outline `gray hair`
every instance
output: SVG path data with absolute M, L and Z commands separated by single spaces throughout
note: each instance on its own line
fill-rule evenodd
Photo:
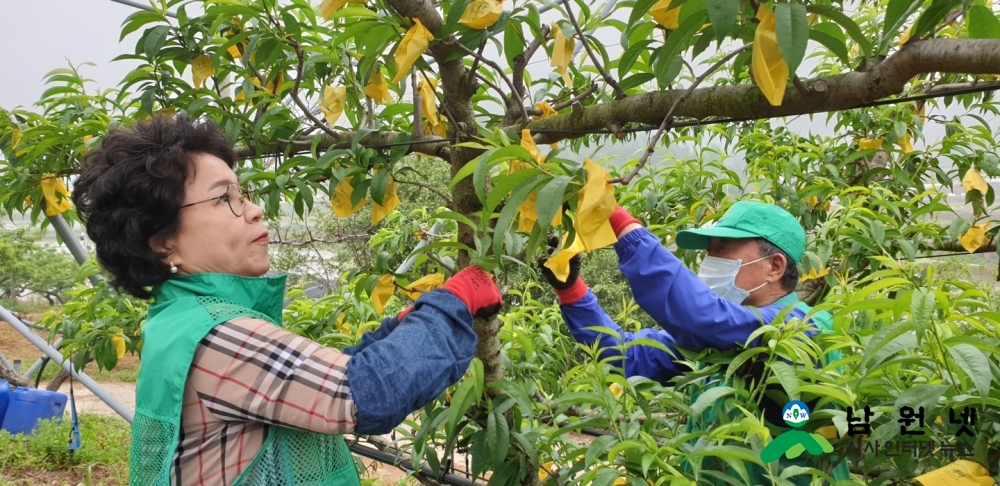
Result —
M 786 262 L 786 268 L 779 282 L 782 288 L 787 291 L 791 292 L 795 290 L 799 281 L 799 274 L 797 269 L 797 265 L 788 254 L 769 241 L 763 238 L 758 238 L 757 241 L 760 252 L 760 257 L 763 258 L 779 254 L 783 256 Z

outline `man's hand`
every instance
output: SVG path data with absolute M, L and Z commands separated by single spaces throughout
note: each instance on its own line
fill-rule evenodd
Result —
M 475 266 L 469 266 L 457 273 L 441 287 L 450 292 L 464 302 L 475 318 L 488 318 L 497 314 L 503 305 L 502 297 L 491 275 L 480 268 Z
M 552 270 L 545 266 L 549 255 L 559 248 L 560 239 L 557 236 L 553 235 L 548 238 L 548 252 L 544 254 L 539 255 L 536 261 L 540 271 L 550 285 L 557 290 L 563 290 L 571 288 L 578 280 L 582 264 L 582 259 L 580 254 L 573 256 L 569 262 L 570 271 L 565 283 L 558 280 Z
M 580 277 L 580 273 L 582 265 L 582 258 L 580 254 L 574 255 L 569 262 L 570 271 L 565 282 L 559 281 L 554 274 L 545 264 L 548 258 L 548 254 L 552 253 L 559 247 L 560 239 L 554 235 L 549 237 L 548 244 L 548 252 L 538 257 L 536 261 L 542 274 L 548 282 L 555 290 L 558 299 L 561 304 L 572 304 L 584 297 L 589 289 Z

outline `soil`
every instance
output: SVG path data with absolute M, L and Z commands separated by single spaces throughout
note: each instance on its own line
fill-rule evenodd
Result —
M 42 470 L 24 471 L 16 479 L 0 472 L 0 479 L 7 481 L 15 485 L 29 485 L 33 486 L 52 485 L 57 486 L 87 484 L 87 471 L 83 469 L 75 469 L 71 470 L 47 471 Z M 113 473 L 103 466 L 99 466 L 92 469 L 90 479 L 92 484 L 116 484 L 118 480 Z

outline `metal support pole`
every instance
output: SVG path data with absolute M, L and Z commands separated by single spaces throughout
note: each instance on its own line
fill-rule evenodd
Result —
M 404 261 L 397 269 L 395 273 L 403 273 L 409 271 L 415 263 L 419 255 L 412 255 Z M 430 234 L 435 235 L 440 232 L 443 227 L 444 223 L 440 221 L 433 225 L 429 232 Z M 432 238 L 424 238 L 414 248 L 414 252 L 430 244 Z
M 79 265 L 83 265 L 89 258 L 89 254 L 80 242 L 77 236 L 69 226 L 61 214 L 47 217 L 49 220 L 56 232 Z M 94 275 L 89 278 L 92 284 L 96 285 L 99 281 L 99 276 Z
M 75 370 L 71 361 L 65 360 L 60 352 L 47 344 L 45 340 L 35 334 L 19 319 L 14 316 L 5 308 L 0 305 L 0 319 L 6 321 L 18 332 L 55 362 L 58 363 L 76 379 L 129 423 L 133 421 L 134 413 L 115 398 L 109 394 L 92 379 L 81 371 Z
M 44 362 L 48 358 L 42 357 L 37 360 L 23 375 L 30 378 L 34 373 L 38 372 Z M 56 349 L 61 345 L 62 339 L 61 337 L 54 341 L 52 347 Z

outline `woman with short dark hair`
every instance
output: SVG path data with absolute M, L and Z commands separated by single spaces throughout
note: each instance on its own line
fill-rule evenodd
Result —
M 385 434 L 462 377 L 477 347 L 472 318 L 496 314 L 503 301 L 489 273 L 470 266 L 396 316 L 385 319 L 376 331 L 364 334 L 360 344 L 341 351 L 327 348 L 280 328 L 285 277 L 262 277 L 269 269 L 267 231 L 261 220 L 262 212 L 237 182 L 234 152 L 213 122 L 194 123 L 185 118 L 158 117 L 126 129 L 113 129 L 84 162 L 73 197 L 90 238 L 95 242 L 99 264 L 112 275 L 112 286 L 138 297 L 153 300 L 142 329 L 143 347 L 132 433 L 130 483 L 140 485 L 277 485 L 281 484 L 356 485 L 360 480 L 341 434 Z

